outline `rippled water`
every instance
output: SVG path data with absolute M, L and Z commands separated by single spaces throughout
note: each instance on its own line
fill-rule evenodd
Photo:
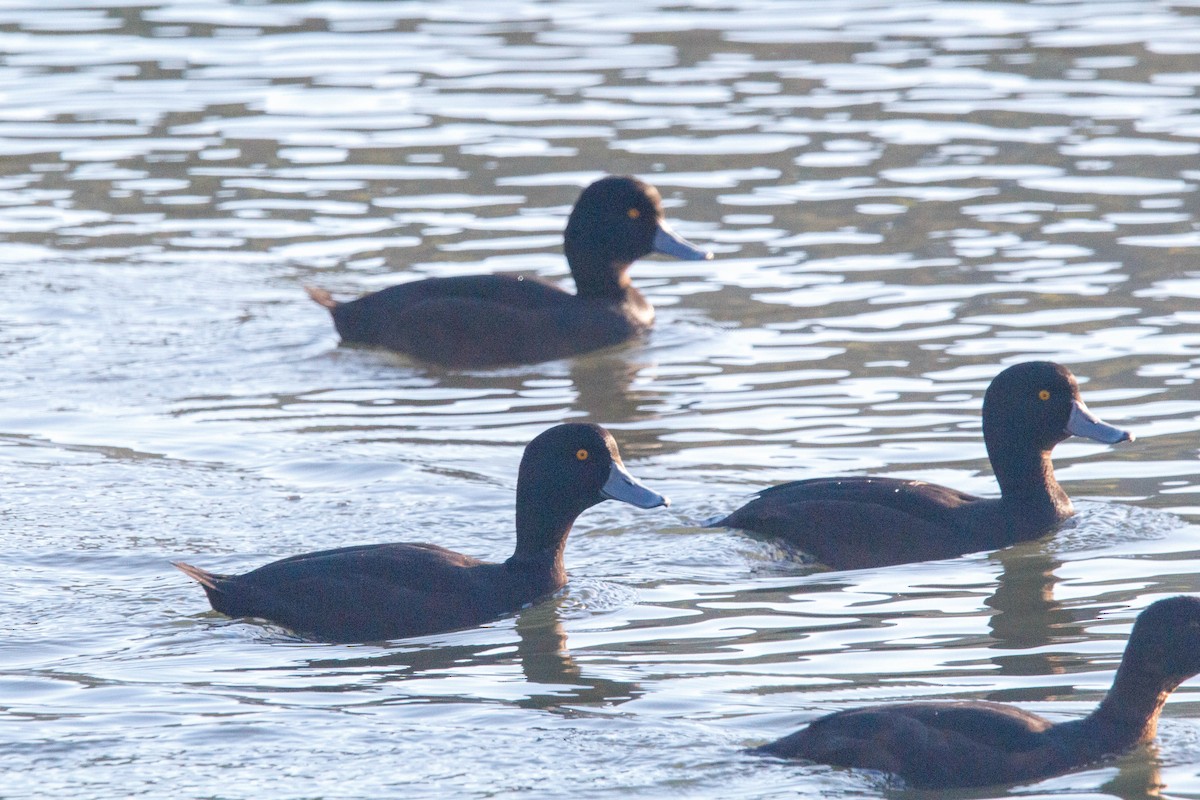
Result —
M 587 2 L 99 2 L 10 2 L 0 7 L 0 379 L 0 584 L 7 610 L 0 646 L 0 797 L 703 797 L 878 796 L 903 790 L 869 774 L 752 759 L 739 752 L 833 709 L 914 697 L 1003 699 L 1062 720 L 1084 714 L 1108 686 L 1133 615 L 1160 595 L 1200 591 L 1197 431 L 1200 427 L 1200 241 L 1195 190 L 1200 177 L 1200 16 L 1193 2 Z M 494 560 L 511 551 L 514 471 L 525 442 L 561 419 L 597 420 L 616 432 L 631 470 L 675 501 L 669 512 L 605 504 L 583 515 L 566 549 L 573 582 L 557 600 L 477 629 L 378 646 L 323 646 L 207 613 L 202 591 L 168 565 L 174 557 L 233 572 L 300 551 L 375 541 L 425 539 Z M 1070 441 L 1056 450 L 1058 473 L 1081 513 L 1047 540 L 943 562 L 842 573 L 816 572 L 773 543 L 695 525 L 772 482 L 846 472 L 918 477 L 994 494 L 977 423 L 981 392 L 1002 365 L 1033 357 L 1063 361 L 1078 374 L 1091 407 L 1139 436 L 1125 447 Z M 646 342 L 574 360 L 489 372 L 441 372 L 339 344 L 325 312 L 303 296 L 306 283 L 351 295 L 415 277 L 521 270 L 561 279 L 560 228 L 580 187 L 605 172 L 641 174 L 661 188 L 677 230 L 718 253 L 713 262 L 642 261 L 631 274 L 660 312 Z M 1040 784 L 954 796 L 1200 797 L 1200 682 L 1168 704 L 1157 747 Z

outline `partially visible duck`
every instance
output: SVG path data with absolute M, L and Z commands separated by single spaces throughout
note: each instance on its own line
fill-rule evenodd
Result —
M 655 315 L 650 304 L 631 283 L 627 272 L 633 262 L 653 252 L 687 260 L 710 259 L 712 255 L 679 237 L 664 222 L 660 195 L 654 187 L 634 177 L 608 176 L 585 188 L 568 218 L 563 246 L 578 294 L 573 295 L 551 283 L 536 278 L 511 275 L 488 275 L 425 279 L 394 286 L 348 302 L 336 302 L 327 290 L 307 287 L 310 296 L 331 312 L 338 332 L 345 342 L 378 346 L 403 353 L 422 361 L 449 367 L 478 367 L 539 362 L 571 356 L 626 342 L 650 329 Z
M 353 546 L 292 556 L 240 575 L 218 575 L 179 561 L 174 565 L 203 586 L 214 609 L 231 617 L 254 617 L 270 620 L 307 637 L 336 642 L 359 642 L 408 637 L 473 626 L 517 610 L 558 590 L 568 581 L 562 558 L 566 539 L 578 514 L 609 498 L 646 508 L 668 505 L 667 499 L 643 486 L 625 470 L 614 438 L 599 425 L 561 424 L 542 433 L 527 445 L 519 468 L 516 509 L 517 542 L 514 554 L 504 562 L 490 563 L 435 545 L 402 543 Z
M 988 456 L 1000 487 L 1001 497 L 984 499 L 924 481 L 860 476 L 803 480 L 766 488 L 747 504 L 712 524 L 782 537 L 833 569 L 855 569 L 954 557 L 971 552 L 994 549 L 1041 537 L 1075 513 L 1069 498 L 1055 479 L 1051 459 L 1053 446 L 1074 434 L 1105 443 L 1132 441 L 1134 435 L 1099 420 L 1083 403 L 1075 378 L 1065 366 L 1037 360 L 1011 366 L 996 376 L 985 393 L 983 404 L 983 433 Z
M 1030 781 L 1057 775 L 1125 751 L 1155 738 L 1159 716 L 1169 694 L 1184 681 L 1200 673 L 1200 598 L 1181 596 L 1157 601 L 1140 614 L 1134 626 L 1112 688 L 1097 709 L 1083 719 L 1055 724 L 1041 717 L 1004 704 L 988 702 L 926 702 L 866 707 L 831 714 L 784 738 L 755 749 L 752 753 L 895 773 L 913 788 L 938 789 Z

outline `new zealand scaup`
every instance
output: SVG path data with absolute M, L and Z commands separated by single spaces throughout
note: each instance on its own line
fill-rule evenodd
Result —
M 1050 362 L 1026 362 L 1006 368 L 991 382 L 983 400 L 983 433 L 989 458 L 1001 490 L 1001 497 L 985 499 L 924 481 L 858 476 L 802 480 L 764 489 L 756 498 L 712 525 L 742 529 L 783 538 L 833 569 L 855 569 L 954 557 L 971 552 L 996 549 L 1042 536 L 1075 513 L 1070 500 L 1054 478 L 1051 448 L 1073 434 L 1108 443 L 1134 440 L 1132 434 L 1102 422 L 1089 411 L 1080 396 L 1076 380 L 1066 367 Z
M 939 789 L 1031 781 L 1061 774 L 1154 739 L 1159 715 L 1171 690 L 1200 672 L 1200 598 L 1181 596 L 1156 601 L 1138 616 L 1111 689 L 1097 709 L 1083 719 L 1055 724 L 1041 717 L 1005 704 L 986 702 L 925 702 L 867 707 L 831 714 L 784 738 L 755 749 L 753 753 L 894 773 L 915 789 Z
M 668 505 L 667 499 L 643 486 L 625 470 L 614 438 L 599 425 L 561 424 L 541 433 L 526 448 L 518 471 L 516 510 L 517 543 L 513 556 L 501 563 L 490 563 L 432 544 L 395 543 L 344 547 L 285 558 L 241 575 L 217 575 L 182 562 L 174 565 L 203 586 L 214 609 L 231 617 L 255 617 L 270 620 L 301 634 L 324 641 L 359 642 L 408 637 L 473 626 L 517 610 L 560 589 L 568 580 L 562 557 L 568 533 L 580 512 L 609 498 L 646 508 Z
M 567 357 L 623 343 L 647 331 L 654 321 L 653 307 L 631 283 L 627 272 L 633 261 L 655 252 L 686 260 L 708 259 L 713 256 L 679 237 L 664 222 L 660 195 L 654 187 L 633 177 L 609 175 L 584 189 L 569 217 L 564 236 L 564 249 L 578 294 L 573 295 L 550 283 L 530 276 L 488 275 L 425 279 L 397 285 L 348 302 L 336 302 L 327 290 L 307 287 L 310 297 L 330 311 L 343 341 L 387 348 L 429 363 L 450 367 L 481 367 L 539 362 Z

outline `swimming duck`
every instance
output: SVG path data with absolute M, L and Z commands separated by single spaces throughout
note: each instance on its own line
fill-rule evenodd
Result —
M 1049 361 L 1019 363 L 1002 371 L 990 384 L 983 401 L 983 433 L 988 456 L 1001 490 L 1001 497 L 985 499 L 924 481 L 858 476 L 801 480 L 765 489 L 753 500 L 711 525 L 742 529 L 784 538 L 833 569 L 855 569 L 954 557 L 971 552 L 995 549 L 1040 537 L 1074 514 L 1073 505 L 1054 477 L 1050 450 L 1072 434 L 1110 444 L 1134 439 L 1132 434 L 1099 420 L 1082 401 L 1075 378 L 1066 367 Z
M 1138 616 L 1111 689 L 1098 708 L 1085 718 L 1056 724 L 1010 705 L 983 701 L 906 703 L 852 709 L 822 717 L 795 733 L 750 751 L 757 754 L 807 760 L 839 766 L 878 770 L 897 775 L 913 788 L 938 789 L 1030 781 L 1061 774 L 1154 739 L 1158 718 L 1169 694 L 1184 681 L 1200 673 L 1200 598 L 1180 596 L 1154 602 Z
M 481 367 L 538 362 L 567 357 L 623 343 L 649 330 L 655 317 L 652 306 L 631 283 L 627 273 L 633 261 L 655 252 L 686 260 L 710 259 L 712 255 L 679 237 L 664 222 L 660 195 L 653 186 L 631 176 L 607 176 L 584 189 L 568 218 L 563 245 L 578 294 L 573 295 L 551 283 L 530 276 L 482 275 L 418 280 L 375 292 L 350 302 L 338 302 L 324 289 L 305 287 L 311 298 L 330 311 L 342 341 L 389 348 L 428 363 L 451 367 Z
M 579 513 L 609 498 L 645 508 L 668 505 L 668 500 L 639 483 L 625 470 L 614 438 L 600 426 L 574 423 L 555 426 L 531 440 L 518 467 L 515 553 L 503 563 L 490 563 L 432 544 L 395 543 L 353 546 L 304 554 L 282 559 L 241 575 L 219 575 L 179 561 L 174 565 L 203 586 L 214 610 L 232 617 L 255 617 L 269 620 L 303 635 L 325 641 L 362 642 L 415 636 L 473 626 L 515 611 L 560 589 L 568 580 L 562 557 L 568 533 Z

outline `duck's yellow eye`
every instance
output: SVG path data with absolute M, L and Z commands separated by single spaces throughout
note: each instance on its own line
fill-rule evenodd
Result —
M 627 212 L 627 216 L 631 219 L 638 219 L 642 213 L 636 208 L 630 208 Z
M 581 448 L 575 454 L 576 458 L 580 461 L 586 461 L 589 457 L 589 453 L 587 449 Z
M 1047 389 L 1043 389 L 1039 391 L 1038 396 L 1040 400 L 1045 401 L 1049 400 L 1051 394 Z

